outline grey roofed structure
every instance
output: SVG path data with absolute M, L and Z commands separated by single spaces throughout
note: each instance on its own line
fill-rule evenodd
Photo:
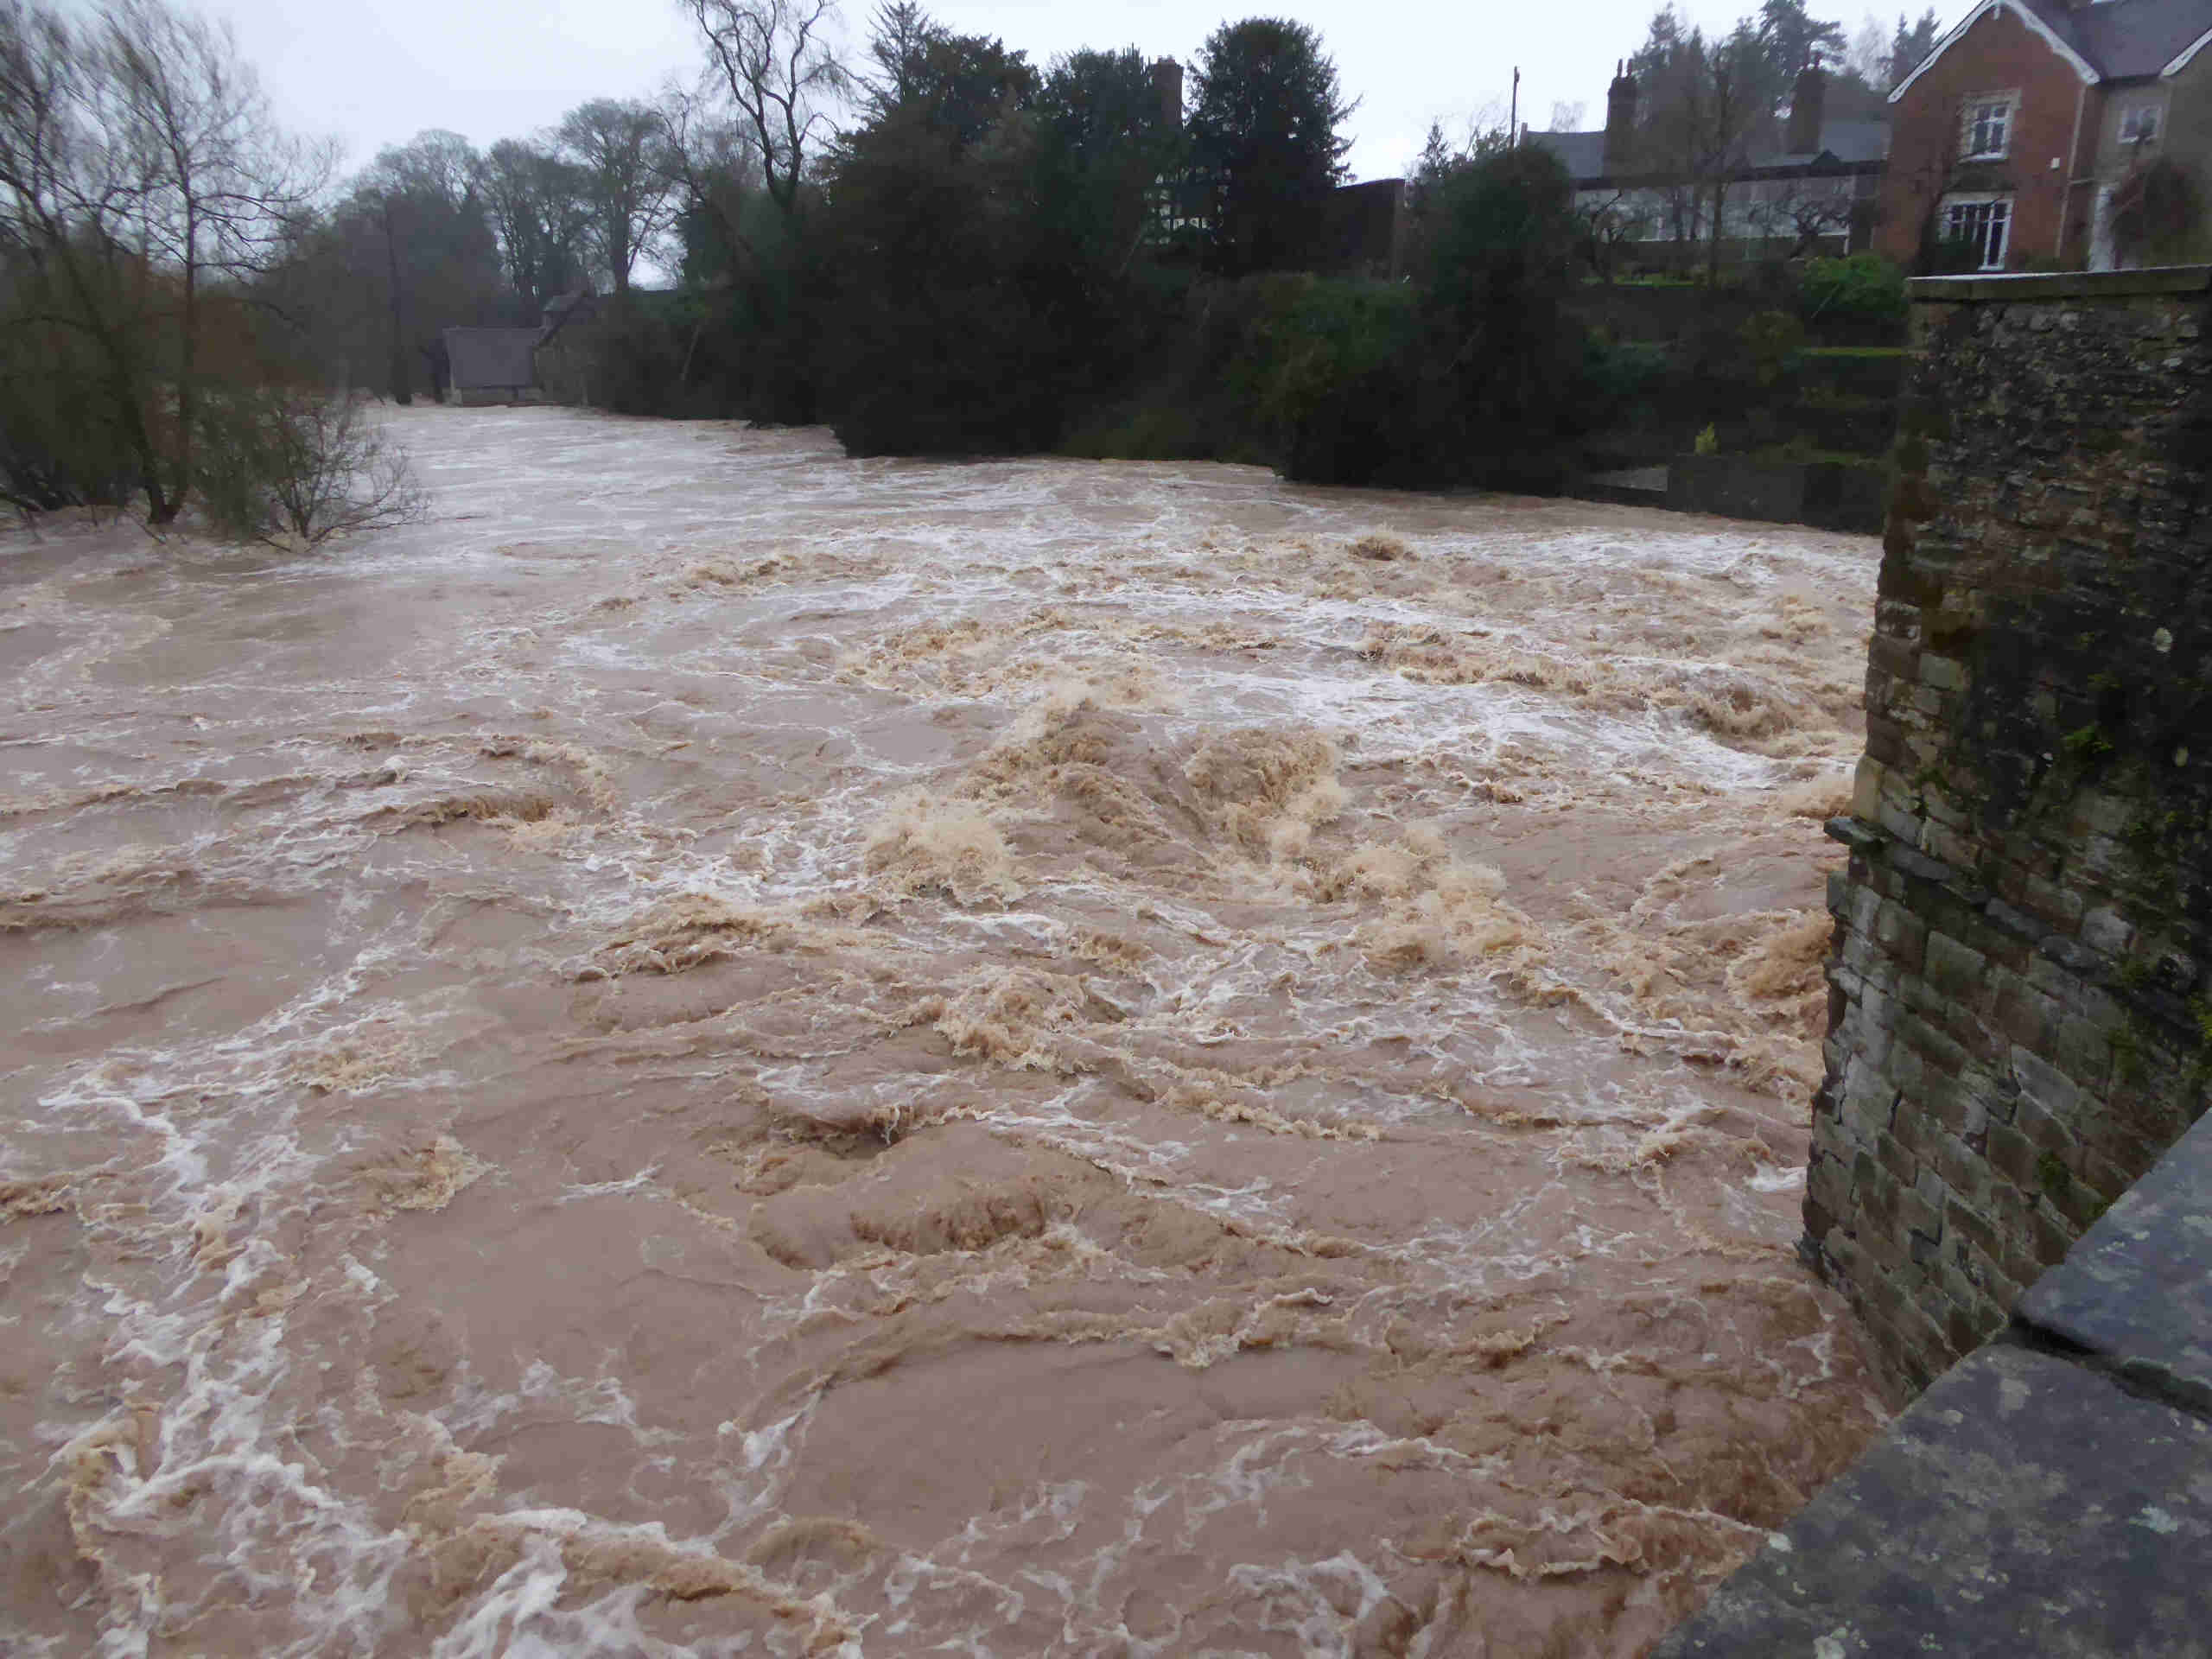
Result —
M 2212 5 L 2206 0 L 2108 0 L 2075 9 L 2063 0 L 1980 0 L 1890 94 L 1890 103 L 1899 102 L 1907 89 L 1991 8 L 2009 4 L 2071 63 L 2086 83 L 2145 79 L 2177 72 L 2212 35 Z
M 1884 162 L 1888 153 L 1890 136 L 1889 124 L 1883 120 L 1865 118 L 1838 118 L 1824 122 L 1820 133 L 1821 151 L 1817 155 L 1788 156 L 1756 162 L 1761 164 L 1808 162 L 1821 156 L 1846 165 Z
M 1797 172 L 1829 173 L 1879 172 L 1888 152 L 1889 125 L 1882 120 L 1836 118 L 1821 124 L 1819 149 L 1796 153 L 1771 150 L 1751 156 L 1730 172 L 1731 179 L 1754 179 Z M 1605 131 L 1527 133 L 1525 143 L 1546 148 L 1559 157 L 1577 186 L 1644 182 L 1663 175 L 1647 168 L 1614 174 L 1608 171 L 1605 154 Z
M 2037 16 L 2063 35 L 2107 79 L 2125 79 L 2158 75 L 2212 28 L 2212 7 L 2203 0 L 2111 0 L 2070 11 L 2056 0 L 2029 0 Z
M 442 331 L 449 365 L 449 383 L 457 401 L 462 404 L 515 401 L 529 393 L 538 383 L 534 355 L 540 331 L 533 328 L 472 327 L 451 327 Z
M 1560 158 L 1572 179 L 1581 181 L 1605 175 L 1605 133 L 1603 130 L 1571 132 L 1528 132 L 1525 143 L 1546 148 Z

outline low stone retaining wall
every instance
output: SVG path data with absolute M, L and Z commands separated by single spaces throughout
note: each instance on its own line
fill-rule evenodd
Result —
M 1824 528 L 1871 532 L 1882 528 L 1884 477 L 1881 468 L 1834 462 L 1782 462 L 1727 455 L 1679 456 L 1669 464 L 1665 505 L 1671 510 L 1771 522 L 1802 523 Z

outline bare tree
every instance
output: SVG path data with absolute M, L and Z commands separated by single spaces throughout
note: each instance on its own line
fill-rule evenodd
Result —
M 481 158 L 476 175 L 477 191 L 491 221 L 509 281 L 532 320 L 538 316 L 553 296 L 573 288 L 582 271 L 579 253 L 586 232 L 582 188 L 573 165 L 549 149 L 525 141 L 505 139 L 494 143 Z
M 365 169 L 334 218 L 346 245 L 344 263 L 378 286 L 386 319 L 389 385 L 396 402 L 411 402 L 414 360 L 428 359 L 435 393 L 442 387 L 441 327 L 447 323 L 488 321 L 499 309 L 499 256 L 490 213 L 478 188 L 482 162 L 466 139 L 450 131 L 429 129 L 403 146 L 387 148 Z
M 717 251 L 709 264 L 728 263 L 747 248 L 744 223 L 747 200 L 762 191 L 763 180 L 755 149 L 745 130 L 709 99 L 672 89 L 662 99 L 663 139 L 658 156 L 677 218 L 687 221 L 683 237 L 687 253 L 696 253 L 709 245 Z
M 827 40 L 836 19 L 836 0 L 682 0 L 707 43 L 711 73 L 738 112 L 758 157 L 766 193 L 786 219 L 795 216 L 810 151 L 830 122 L 826 105 L 842 96 L 851 79 Z
M 567 113 L 556 131 L 556 138 L 575 166 L 588 241 L 616 296 L 626 296 L 636 261 L 652 253 L 671 218 L 671 186 L 662 152 L 664 147 L 663 113 L 643 101 L 592 100 Z
M 1731 178 L 1747 163 L 1752 138 L 1770 117 L 1771 106 L 1765 85 L 1768 67 L 1760 40 L 1741 22 L 1731 35 L 1709 48 L 1693 105 L 1698 116 L 1699 172 L 1709 181 L 1712 206 L 1707 266 L 1708 282 L 1717 282 L 1721 245 L 1726 231 L 1726 206 Z

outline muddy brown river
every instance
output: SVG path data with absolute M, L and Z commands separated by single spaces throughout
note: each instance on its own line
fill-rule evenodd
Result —
M 1886 1410 L 1843 1309 L 1793 1258 L 1822 1012 L 1824 816 L 1847 798 L 1878 548 L 1872 539 L 1577 503 L 1300 490 L 1253 468 L 1034 461 L 965 465 L 845 461 L 826 435 L 540 410 L 392 411 L 432 499 L 427 523 L 294 557 L 69 522 L 0 538 L 0 1651 L 32 1656 L 1626 1656 L 1643 1651 L 1879 1430 Z

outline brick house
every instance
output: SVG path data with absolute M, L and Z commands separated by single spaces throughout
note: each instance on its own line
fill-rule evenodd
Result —
M 2212 0 L 1981 0 L 1890 95 L 1894 113 L 1889 169 L 1882 189 L 1876 247 L 1894 259 L 1916 266 L 1944 240 L 1963 244 L 1980 270 L 2004 270 L 2046 264 L 2102 268 L 2202 255 L 2205 234 L 2200 226 L 2162 242 L 2151 259 L 2126 230 L 2154 163 L 2164 161 L 2194 180 L 2202 201 L 2212 145 Z

